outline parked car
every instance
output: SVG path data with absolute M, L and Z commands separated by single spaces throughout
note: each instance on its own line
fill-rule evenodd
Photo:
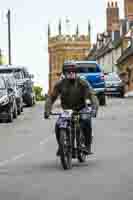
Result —
M 22 88 L 23 94 L 22 93 L 23 98 L 23 102 L 27 105 L 29 106 L 33 106 L 35 103 L 35 94 L 33 90 L 33 86 L 32 75 L 28 72 L 27 68 L 22 66 L 8 65 L 2 65 L 0 68 L 0 74 L 13 74 L 13 75 L 15 78 L 17 82 L 18 87 Z
M 4 73 L 4 76 L 7 81 L 10 88 L 12 88 L 15 94 L 17 109 L 17 114 L 20 115 L 21 113 L 22 111 L 23 113 L 23 99 L 22 92 L 22 88 L 19 88 L 17 84 L 16 80 L 12 74 L 7 74 L 5 75 Z
M 122 97 L 123 99 L 125 92 L 125 87 L 124 82 L 120 79 L 119 75 L 115 72 L 111 73 L 109 73 L 105 75 L 105 87 L 106 85 L 105 91 L 106 95 L 117 96 Z
M 84 79 L 91 84 L 92 88 L 94 89 L 99 100 L 99 104 L 101 105 L 105 105 L 106 103 L 105 90 L 105 86 L 104 75 L 99 64 L 95 61 L 86 61 L 81 60 L 77 61 L 73 61 L 77 64 L 78 75 L 83 79 Z M 65 62 L 64 65 L 68 63 L 66 62 Z
M 17 108 L 15 94 L 12 88 L 11 89 L 6 79 L 2 76 L 0 76 L 0 119 L 4 119 L 8 122 L 12 122 L 13 120 L 13 118 L 17 118 Z

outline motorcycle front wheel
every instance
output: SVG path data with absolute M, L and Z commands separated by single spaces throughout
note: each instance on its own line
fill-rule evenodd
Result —
M 71 169 L 72 167 L 72 152 L 70 148 L 71 144 L 70 143 L 70 138 L 67 132 L 67 130 L 63 129 L 61 129 L 60 132 L 60 158 L 62 166 L 64 170 Z

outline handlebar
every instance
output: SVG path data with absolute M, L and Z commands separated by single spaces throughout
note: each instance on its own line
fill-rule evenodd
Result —
M 78 115 L 85 114 L 89 114 L 93 111 L 92 110 L 93 109 L 88 110 L 88 112 L 76 111 L 69 110 L 65 110 L 63 111 L 69 112 L 73 115 Z M 61 113 L 65 113 L 62 111 L 60 112 L 51 112 L 50 115 L 57 116 L 63 114 Z
M 53 116 L 61 115 L 61 112 L 55 113 L 57 112 L 51 112 L 50 115 L 55 115 Z

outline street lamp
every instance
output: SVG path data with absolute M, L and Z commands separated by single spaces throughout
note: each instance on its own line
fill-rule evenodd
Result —
M 9 8 L 7 13 L 8 27 L 8 64 L 11 65 L 11 12 Z
M 112 59 L 111 57 L 112 63 L 111 62 L 112 65 L 112 72 L 114 72 L 114 56 L 113 52 L 115 48 L 112 42 L 109 44 L 109 48 L 111 49 L 111 53 Z
M 114 72 L 114 57 L 113 50 L 114 52 L 114 47 L 112 45 L 112 72 Z

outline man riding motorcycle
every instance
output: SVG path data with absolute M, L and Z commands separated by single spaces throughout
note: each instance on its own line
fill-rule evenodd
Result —
M 46 119 L 49 117 L 52 107 L 53 104 L 57 98 L 58 97 L 60 97 L 61 103 L 61 107 L 64 109 L 71 109 L 76 111 L 80 111 L 82 109 L 86 107 L 86 100 L 89 99 L 91 103 L 92 109 L 92 111 L 95 117 L 98 109 L 98 101 L 94 91 L 90 85 L 84 80 L 80 79 L 77 75 L 77 67 L 76 63 L 75 63 L 71 61 L 71 62 L 64 63 L 62 73 L 63 71 L 64 78 L 63 78 L 56 83 L 52 92 L 50 96 L 47 97 L 44 110 L 44 118 Z M 82 130 L 85 135 L 85 137 L 86 143 L 85 141 L 87 152 L 88 150 L 88 154 L 91 154 L 92 134 L 92 126 L 90 118 L 86 119 L 81 119 L 80 125 Z M 59 136 L 60 138 L 58 125 L 56 122 L 55 129 L 56 137 L 58 145 L 59 148 L 59 142 Z M 60 151 L 58 147 L 57 155 L 59 155 Z

